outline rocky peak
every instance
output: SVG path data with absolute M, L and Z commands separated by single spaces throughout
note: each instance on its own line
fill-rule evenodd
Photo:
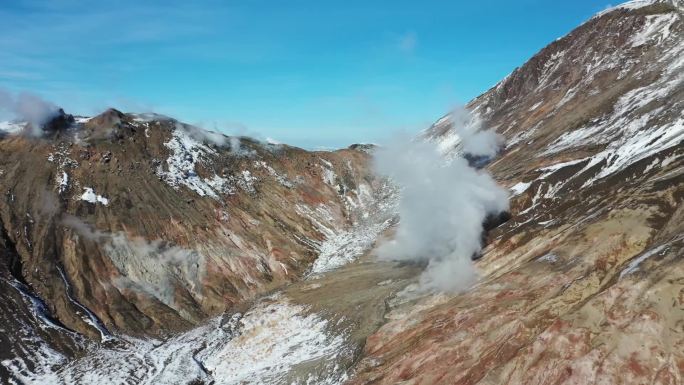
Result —
M 66 114 L 62 108 L 59 108 L 54 116 L 49 119 L 42 127 L 43 132 L 47 135 L 65 131 L 73 125 L 75 121 L 74 117 L 70 114 Z
M 83 126 L 83 131 L 85 131 L 84 138 L 91 140 L 106 139 L 116 139 L 120 140 L 133 135 L 135 129 L 131 124 L 131 119 L 125 114 L 115 109 L 111 108 L 98 115 L 87 120 Z
M 125 114 L 113 108 L 109 108 L 102 113 L 96 116 L 91 118 L 86 122 L 85 126 L 90 128 L 101 127 L 113 127 L 128 119 Z

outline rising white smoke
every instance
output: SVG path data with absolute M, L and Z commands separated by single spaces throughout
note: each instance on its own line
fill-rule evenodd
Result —
M 42 126 L 59 114 L 59 107 L 31 93 L 23 92 L 15 95 L 4 89 L 0 89 L 0 110 L 10 114 L 12 118 L 29 123 L 28 134 L 35 136 L 42 136 Z
M 439 151 L 436 144 L 404 136 L 397 138 L 377 150 L 374 157 L 374 169 L 379 174 L 388 177 L 402 189 L 399 207 L 400 222 L 394 239 L 381 245 L 377 252 L 381 259 L 392 260 L 427 261 L 427 268 L 421 278 L 423 288 L 443 291 L 462 291 L 475 282 L 477 275 L 470 258 L 482 249 L 481 236 L 486 216 L 508 210 L 508 192 L 497 184 L 488 173 L 471 168 L 465 159 L 459 156 L 447 161 Z M 474 151 L 479 155 L 494 155 L 498 147 L 498 136 L 464 130 L 467 134 L 462 137 L 462 148 Z
M 235 156 L 248 157 L 254 156 L 256 152 L 248 147 L 243 145 L 240 136 L 248 136 L 246 135 L 236 135 L 228 136 L 221 133 L 220 132 L 217 125 L 214 126 L 214 131 L 203 127 L 201 123 L 194 125 L 184 124 L 176 121 L 176 129 L 183 130 L 194 139 L 200 142 L 207 143 L 211 143 L 217 146 L 222 147 L 229 146 L 230 150 Z M 240 128 L 240 132 L 246 132 L 246 128 Z
M 464 106 L 457 106 L 452 111 L 449 116 L 452 131 L 460 138 L 461 150 L 464 153 L 477 156 L 494 157 L 503 143 L 503 138 L 493 130 L 484 129 L 479 115 L 470 113 Z
M 180 122 L 176 122 L 175 125 L 177 130 L 182 130 L 186 132 L 194 139 L 200 142 L 206 142 L 214 144 L 220 147 L 225 146 L 229 139 L 228 137 L 220 133 L 202 128 L 194 125 L 184 124 Z
M 156 298 L 168 306 L 177 310 L 183 309 L 176 305 L 176 297 L 177 287 L 183 287 L 197 300 L 201 300 L 202 280 L 205 274 L 205 257 L 196 251 L 169 244 L 161 240 L 149 240 L 139 237 L 130 237 L 122 232 L 111 233 L 98 230 L 76 217 L 69 215 L 64 215 L 60 223 L 72 229 L 80 236 L 99 245 L 114 264 L 122 275 L 113 282 L 117 287 L 141 291 Z

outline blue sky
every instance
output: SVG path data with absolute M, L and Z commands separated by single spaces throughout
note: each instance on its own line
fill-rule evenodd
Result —
M 266 137 L 309 148 L 343 146 L 356 142 L 378 141 L 397 130 L 419 131 L 457 104 L 465 102 L 485 91 L 543 47 L 609 5 L 601 0 L 555 1 L 548 0 L 430 1 L 175 1 L 148 1 L 4 0 L 0 2 L 0 88 L 32 91 L 64 107 L 68 112 L 91 115 L 111 106 L 127 111 L 153 111 L 224 132 Z

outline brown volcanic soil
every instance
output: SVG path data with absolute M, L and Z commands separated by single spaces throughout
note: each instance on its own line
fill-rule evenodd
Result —
M 170 177 L 168 160 L 175 152 L 166 145 L 179 129 L 174 121 L 164 119 L 144 121 L 111 109 L 81 126 L 40 140 L 11 135 L 0 141 L 0 192 L 0 221 L 7 251 L 17 256 L 12 270 L 6 273 L 27 284 L 30 291 L 44 300 L 51 315 L 67 327 L 96 339 L 101 334 L 88 323 L 75 301 L 91 310 L 108 330 L 132 334 L 181 331 L 242 301 L 302 276 L 317 254 L 317 244 L 327 236 L 326 232 L 343 230 L 359 220 L 358 214 L 373 207 L 364 207 L 379 184 L 366 170 L 368 155 L 362 151 L 310 152 L 282 145 L 263 145 L 243 137 L 239 150 L 230 146 L 203 145 L 200 153 L 190 151 L 179 159 L 194 162 L 196 174 L 180 171 Z M 205 181 L 223 179 L 214 196 L 202 196 L 181 183 L 173 187 L 167 179 Z M 86 187 L 109 200 L 107 205 L 80 199 Z M 64 188 L 59 185 L 67 174 Z
M 484 277 L 480 283 L 462 295 L 419 297 L 408 305 L 399 303 L 389 312 L 387 323 L 368 339 L 353 384 L 681 384 L 684 375 L 684 209 L 683 79 L 684 30 L 682 2 L 662 2 L 632 10 L 619 9 L 597 16 L 543 50 L 491 90 L 468 105 L 479 114 L 486 127 L 493 127 L 507 138 L 507 147 L 488 168 L 498 180 L 518 191 L 511 201 L 513 218 L 489 234 L 489 244 L 477 265 Z M 451 128 L 443 119 L 425 134 L 431 140 L 448 142 Z

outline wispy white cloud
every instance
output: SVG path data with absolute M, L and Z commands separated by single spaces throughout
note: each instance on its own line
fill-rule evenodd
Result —
M 26 81 L 58 77 L 62 72 L 70 74 L 77 73 L 85 59 L 92 59 L 93 54 L 101 59 L 101 69 L 120 70 L 123 65 L 130 66 L 147 62 L 154 58 L 153 53 L 148 57 L 127 57 L 124 61 L 122 53 L 135 46 L 156 44 L 160 46 L 182 43 L 187 40 L 210 37 L 214 27 L 220 24 L 224 15 L 213 6 L 202 7 L 176 0 L 161 3 L 124 0 L 116 4 L 97 2 L 84 6 L 83 2 L 68 0 L 20 0 L 0 10 L 0 69 L 0 75 L 7 80 Z M 223 11 L 227 7 L 218 7 Z

